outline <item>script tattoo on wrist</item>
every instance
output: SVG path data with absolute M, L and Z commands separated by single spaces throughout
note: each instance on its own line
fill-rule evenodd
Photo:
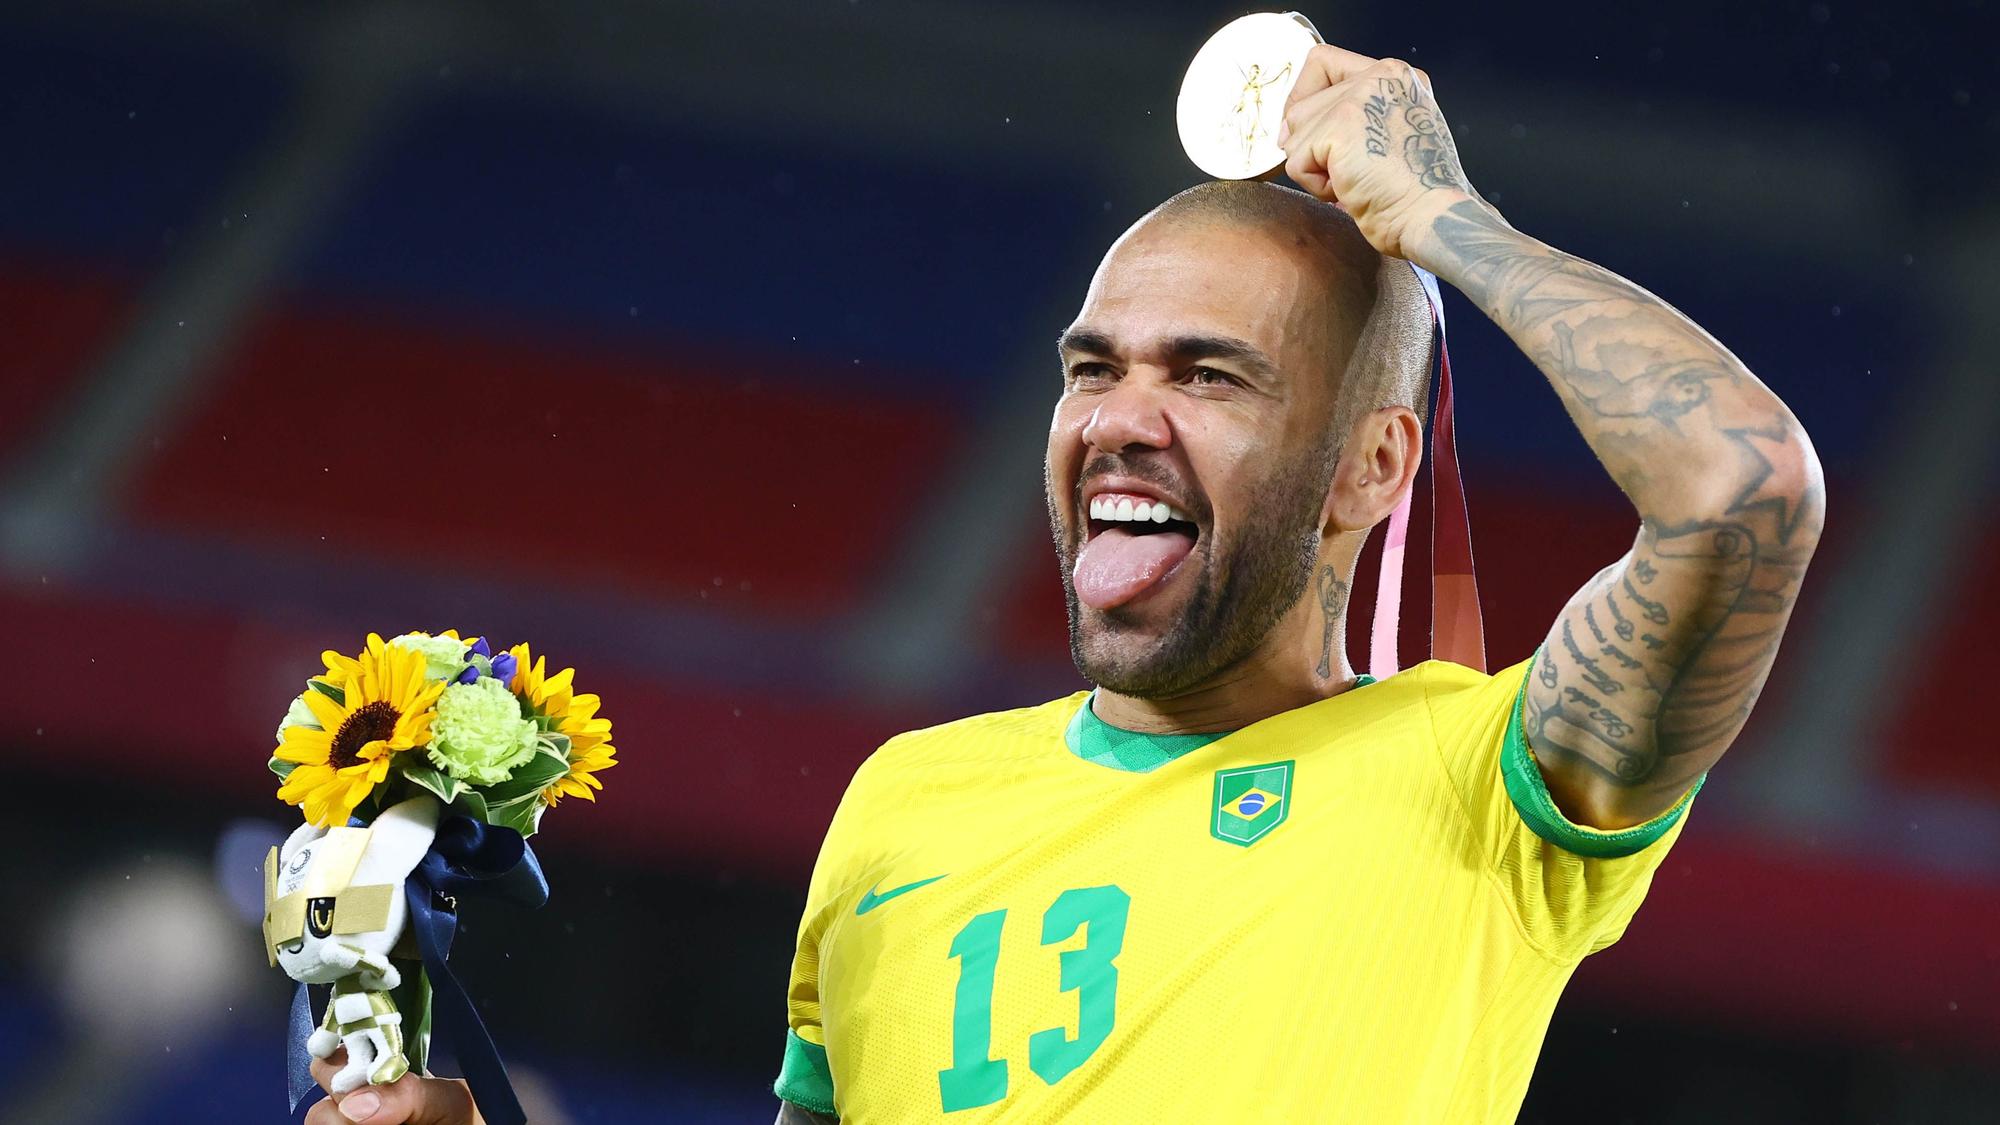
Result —
M 1653 797 L 1677 795 L 1733 740 L 1761 691 L 1824 520 L 1824 490 L 1809 446 L 1785 406 L 1725 348 L 1663 300 L 1608 270 L 1525 237 L 1479 200 L 1448 207 L 1431 225 L 1436 270 L 1482 307 L 1545 373 L 1579 430 L 1639 512 L 1639 532 L 1628 556 L 1595 576 L 1570 604 L 1540 655 L 1523 712 L 1528 739 L 1544 763 L 1573 764 L 1618 789 L 1646 788 Z

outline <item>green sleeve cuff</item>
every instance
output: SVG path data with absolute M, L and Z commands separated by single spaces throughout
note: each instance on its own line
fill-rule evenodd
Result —
M 801 1038 L 795 1031 L 788 1030 L 782 1070 L 772 1089 L 782 1099 L 816 1114 L 835 1114 L 833 1084 L 825 1048 Z
M 1541 839 L 1572 853 L 1589 858 L 1617 858 L 1633 855 L 1658 841 L 1679 821 L 1707 778 L 1704 773 L 1673 807 L 1645 823 L 1610 832 L 1576 824 L 1567 819 L 1555 804 L 1525 736 L 1523 723 L 1526 683 L 1525 677 L 1512 706 L 1501 753 L 1501 770 L 1508 797 L 1528 827 Z M 1532 675 L 1535 662 L 1531 660 L 1528 673 Z

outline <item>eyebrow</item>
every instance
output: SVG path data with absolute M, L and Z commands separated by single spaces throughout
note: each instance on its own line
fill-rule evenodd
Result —
M 1262 351 L 1248 342 L 1237 338 L 1219 335 L 1189 334 L 1171 337 L 1161 342 L 1159 350 L 1178 359 L 1219 359 L 1236 361 L 1262 375 L 1277 375 L 1277 365 Z M 1115 343 L 1106 333 L 1088 327 L 1066 331 L 1057 340 L 1060 354 L 1073 352 L 1109 356 L 1118 352 Z

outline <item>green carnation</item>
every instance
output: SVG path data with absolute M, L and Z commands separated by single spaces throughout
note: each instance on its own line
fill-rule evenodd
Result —
M 431 681 L 452 681 L 460 675 L 466 664 L 469 647 L 465 642 L 445 636 L 433 636 L 419 631 L 401 635 L 389 641 L 388 646 L 422 653 L 426 659 L 426 678 Z
M 432 744 L 427 752 L 429 760 L 450 775 L 482 786 L 506 781 L 514 768 L 534 756 L 537 749 L 537 726 L 532 719 L 524 718 L 518 700 L 496 679 L 483 677 L 471 683 L 454 683 L 446 687 L 436 705 Z

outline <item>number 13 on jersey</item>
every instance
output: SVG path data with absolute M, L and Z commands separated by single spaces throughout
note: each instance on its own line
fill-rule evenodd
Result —
M 1115 885 L 1065 890 L 1043 915 L 1041 943 L 1048 946 L 1070 939 L 1080 928 L 1087 928 L 1084 947 L 1060 953 L 1060 990 L 1079 994 L 1078 1034 L 1072 1039 L 1062 1027 L 1035 1032 L 1028 1042 L 1029 1068 L 1048 1085 L 1056 1084 L 1088 1059 L 1105 1041 L 1115 1026 L 1118 971 L 1114 963 L 1122 948 L 1130 902 L 1129 895 Z M 949 955 L 961 963 L 952 1019 L 952 1065 L 938 1073 L 944 1113 L 990 1105 L 1004 1098 L 1009 1087 L 1008 1060 L 991 1058 L 991 1007 L 1006 909 L 976 915 L 954 936 Z

